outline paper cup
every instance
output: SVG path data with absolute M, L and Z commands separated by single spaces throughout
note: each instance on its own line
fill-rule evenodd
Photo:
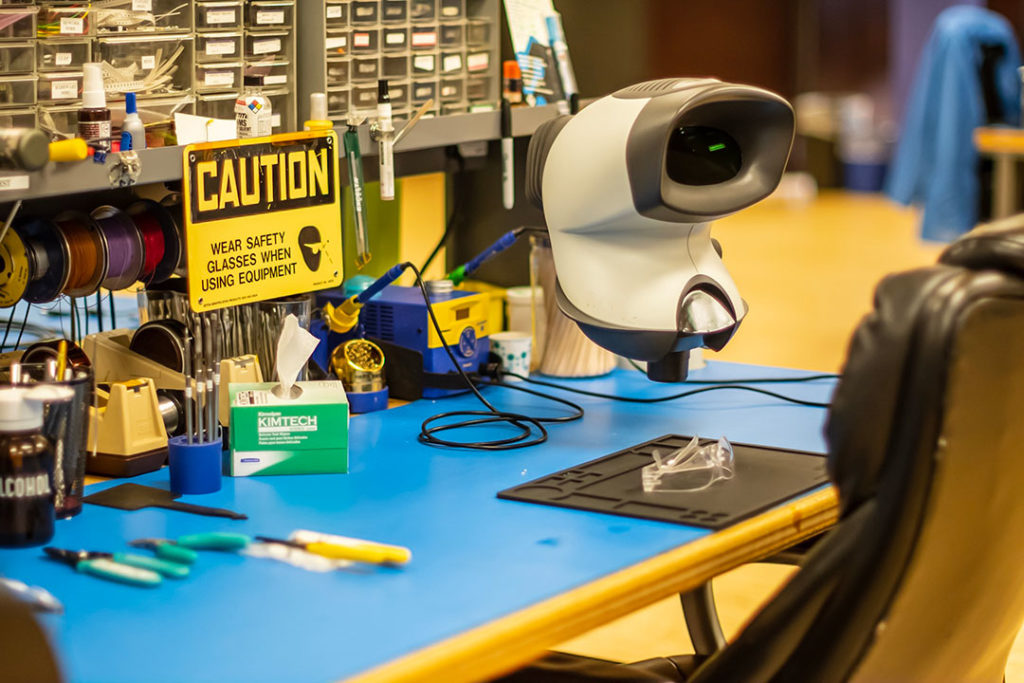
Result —
M 500 332 L 493 334 L 490 338 L 492 351 L 499 356 L 505 372 L 510 372 L 525 376 L 529 375 L 531 355 L 531 335 L 526 332 Z M 514 377 L 507 377 L 506 381 L 519 381 Z

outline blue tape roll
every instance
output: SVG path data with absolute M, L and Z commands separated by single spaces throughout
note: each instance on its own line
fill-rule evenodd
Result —
M 370 392 L 348 393 L 347 398 L 350 406 L 351 412 L 355 414 L 371 412 L 386 409 L 388 405 L 388 388 L 386 387 L 380 391 Z

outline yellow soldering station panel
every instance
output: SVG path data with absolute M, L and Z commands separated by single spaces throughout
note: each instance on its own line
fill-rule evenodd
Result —
M 444 334 L 445 341 L 451 346 L 455 347 L 459 346 L 461 333 L 467 327 L 473 327 L 478 336 L 484 336 L 487 328 L 488 298 L 483 294 L 474 294 L 469 296 L 432 302 L 433 308 L 439 324 Z M 436 331 L 432 325 L 428 325 L 428 348 L 441 348 L 442 345 Z
M 343 276 L 340 181 L 337 137 L 333 131 L 311 131 L 258 138 L 189 145 L 184 150 L 183 199 L 188 267 L 189 304 L 197 312 L 340 286 Z

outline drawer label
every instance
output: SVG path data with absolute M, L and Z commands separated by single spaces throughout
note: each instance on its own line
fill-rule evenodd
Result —
M 267 10 L 258 10 L 256 14 L 256 24 L 261 25 L 268 25 L 281 24 L 285 23 L 285 12 L 278 10 L 273 11 Z
M 78 80 L 60 80 L 51 82 L 51 99 L 55 100 L 70 99 L 75 99 L 79 96 L 78 87 Z
M 60 19 L 60 33 L 64 35 L 80 35 L 84 33 L 84 19 L 73 17 L 65 17 Z

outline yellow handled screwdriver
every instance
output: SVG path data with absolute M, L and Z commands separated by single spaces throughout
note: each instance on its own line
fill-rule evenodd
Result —
M 406 548 L 368 543 L 341 544 L 315 541 L 307 543 L 263 536 L 255 536 L 256 540 L 263 542 L 284 545 L 301 549 L 313 554 L 330 559 L 354 561 L 372 564 L 406 564 L 411 557 L 411 552 Z

